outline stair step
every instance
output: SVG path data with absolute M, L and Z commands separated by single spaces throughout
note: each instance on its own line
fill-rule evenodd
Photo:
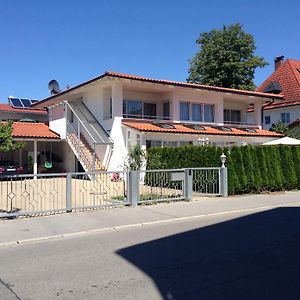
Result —
M 81 134 L 79 143 L 78 142 L 78 139 L 77 134 L 73 133 L 68 135 L 68 140 L 71 145 L 76 149 L 78 145 L 79 144 L 80 152 L 80 154 L 79 152 L 81 164 L 82 162 L 88 170 L 92 168 L 93 160 L 93 152 L 92 148 L 84 137 Z M 95 170 L 97 171 L 101 171 L 106 169 L 104 168 L 102 164 L 100 159 L 96 156 L 95 159 Z

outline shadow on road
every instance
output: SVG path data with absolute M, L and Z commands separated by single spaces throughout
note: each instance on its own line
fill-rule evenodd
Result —
M 119 250 L 117 253 L 151 277 L 160 291 L 163 299 L 300 299 L 300 208 L 279 208 L 243 217 L 155 240 Z

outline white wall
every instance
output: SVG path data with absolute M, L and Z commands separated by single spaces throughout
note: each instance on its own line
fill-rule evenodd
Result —
M 230 136 L 210 135 L 198 134 L 200 135 L 194 134 L 168 134 L 148 133 L 143 134 L 143 141 L 149 140 L 170 141 L 192 141 L 194 146 L 199 144 L 198 140 L 199 138 L 204 139 L 208 138 L 210 143 L 220 146 L 226 146 L 235 145 L 240 146 L 246 144 L 258 145 L 272 140 L 278 139 L 278 137 L 266 137 L 234 136 Z
M 263 123 L 264 129 L 270 130 L 269 129 L 271 128 L 272 124 L 281 121 L 281 113 L 290 113 L 290 123 L 291 123 L 297 119 L 300 118 L 300 105 L 296 106 L 294 106 L 276 109 L 264 110 L 264 118 Z M 271 118 L 270 124 L 265 124 L 265 116 L 270 116 Z
M 53 131 L 60 135 L 61 138 L 64 139 L 66 138 L 66 121 L 64 111 L 64 104 L 63 104 L 49 108 L 49 129 Z
M 92 113 L 97 120 L 101 123 L 103 119 L 103 89 L 100 87 L 94 87 L 85 92 L 83 98 L 83 102 Z
M 114 142 L 114 144 L 110 161 L 108 165 L 108 170 L 111 171 L 121 170 L 123 169 L 124 161 L 128 152 L 126 148 L 125 141 L 125 135 L 126 133 L 124 128 L 121 123 L 122 119 L 121 117 L 115 117 L 110 135 L 110 136 Z

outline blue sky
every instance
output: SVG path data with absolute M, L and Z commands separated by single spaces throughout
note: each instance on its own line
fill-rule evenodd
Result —
M 9 0 L 0 2 L 0 31 L 1 35 L 0 60 L 0 102 L 7 102 L 8 95 L 41 99 L 49 95 L 47 84 L 50 79 L 57 79 L 63 89 L 68 85 L 73 86 L 109 70 L 157 78 L 185 81 L 188 75 L 188 60 L 198 51 L 195 41 L 202 32 L 239 22 L 244 25 L 244 30 L 254 35 L 257 47 L 257 54 L 264 57 L 270 65 L 256 72 L 255 84 L 260 84 L 273 70 L 273 58 L 280 55 L 300 60 L 300 20 L 299 16 L 300 2 L 296 0 L 277 1 L 241 0 L 232 1 L 217 0 L 213 1 L 189 0 L 182 1 L 156 0 L 147 1 L 137 0 L 84 1 L 70 0 L 35 1 Z

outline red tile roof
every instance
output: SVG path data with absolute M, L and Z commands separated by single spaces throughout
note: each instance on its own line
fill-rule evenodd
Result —
M 291 101 L 285 101 L 279 102 L 267 103 L 263 108 L 264 110 L 268 110 L 278 108 L 294 106 L 300 105 L 300 100 L 293 100 Z
M 263 106 L 263 110 L 268 110 L 281 108 L 286 107 L 295 106 L 300 105 L 300 100 L 293 100 L 291 101 L 270 102 L 266 103 Z M 253 106 L 250 106 L 247 110 L 248 114 L 250 112 L 253 112 Z
M 0 102 L 0 111 L 4 111 L 8 112 L 19 113 L 42 114 L 47 114 L 47 110 L 45 109 L 27 108 L 26 109 L 22 108 L 15 108 L 11 106 L 8 104 L 1 104 Z
M 59 94 L 53 95 L 43 100 L 33 104 L 33 107 L 45 107 L 53 105 L 62 101 L 55 99 L 60 96 L 68 93 L 74 90 L 82 87 L 105 77 L 110 77 L 127 79 L 131 80 L 140 81 L 159 84 L 166 85 L 170 85 L 190 88 L 213 91 L 222 92 L 252 96 L 263 97 L 261 98 L 279 99 L 277 100 L 283 99 L 283 95 L 279 95 L 264 93 L 256 91 L 251 91 L 235 89 L 204 85 L 184 82 L 175 81 L 158 79 L 148 78 L 140 76 L 133 75 L 115 72 L 110 71 L 106 71 L 105 73 L 101 75 L 80 84 L 63 91 Z
M 287 59 L 257 88 L 257 92 L 263 92 L 266 87 L 273 81 L 279 82 L 282 88 L 285 100 L 287 101 L 296 100 L 300 100 L 300 61 L 295 60 L 291 59 Z
M 289 124 L 289 127 L 292 128 L 293 128 L 300 125 L 300 120 L 298 117 L 296 120 Z
M 249 132 L 236 128 L 232 128 L 231 127 L 232 131 L 224 131 L 213 127 L 207 126 L 200 126 L 206 129 L 202 131 L 197 130 L 187 127 L 182 124 L 168 122 L 166 123 L 171 124 L 175 127 L 174 129 L 168 128 L 162 128 L 156 125 L 152 122 L 133 120 L 122 120 L 122 124 L 140 131 L 147 132 L 167 133 L 196 134 L 214 135 L 237 136 L 251 136 L 280 137 L 284 135 L 278 133 L 260 129 L 256 129 L 255 128 L 256 132 Z
M 60 139 L 60 136 L 54 132 L 50 130 L 48 125 L 44 123 L 14 122 L 12 124 L 13 130 L 12 134 L 13 138 L 39 138 L 56 139 Z M 5 123 L 7 122 L 2 122 Z

